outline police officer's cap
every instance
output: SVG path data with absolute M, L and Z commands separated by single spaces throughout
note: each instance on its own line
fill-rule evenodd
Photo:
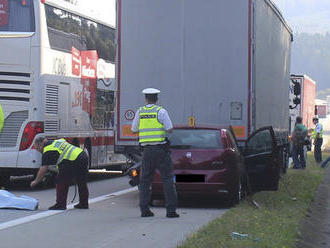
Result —
M 159 94 L 160 92 L 160 90 L 153 88 L 147 88 L 143 90 L 142 93 L 145 94 Z
M 313 121 L 316 120 L 318 121 L 319 120 L 317 116 L 314 116 Z

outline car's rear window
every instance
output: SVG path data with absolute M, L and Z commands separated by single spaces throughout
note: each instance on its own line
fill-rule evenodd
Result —
M 221 141 L 220 132 L 219 130 L 197 129 L 174 129 L 173 132 L 168 134 L 168 139 L 169 137 L 171 147 L 179 149 L 197 148 L 204 149 L 216 149 L 223 148 Z

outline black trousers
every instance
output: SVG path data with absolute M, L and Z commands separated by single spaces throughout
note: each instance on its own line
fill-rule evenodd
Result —
M 66 207 L 67 201 L 67 196 L 69 187 L 73 179 L 75 179 L 78 187 L 79 199 L 79 203 L 84 206 L 88 206 L 88 201 L 89 193 L 87 184 L 88 174 L 88 157 L 86 153 L 82 152 L 75 161 L 63 160 L 59 165 L 59 172 L 57 177 L 56 190 L 56 202 L 59 206 Z
M 317 163 L 321 163 L 322 161 L 322 153 L 321 149 L 323 142 L 323 138 L 319 138 L 315 140 L 314 152 L 314 156 L 315 160 Z
M 141 169 L 140 186 L 139 188 L 140 192 L 140 208 L 141 212 L 147 211 L 151 196 L 150 188 L 154 175 L 156 168 L 160 172 L 163 184 L 165 199 L 167 212 L 175 212 L 177 205 L 177 195 L 173 180 L 174 175 L 173 170 L 173 165 L 171 160 L 170 153 L 164 145 L 149 145 L 143 147 L 142 170 Z

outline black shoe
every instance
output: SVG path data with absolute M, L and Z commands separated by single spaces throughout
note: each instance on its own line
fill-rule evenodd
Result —
M 66 206 L 64 206 L 64 207 L 57 204 L 54 205 L 48 208 L 50 210 L 66 210 Z
M 175 212 L 168 212 L 166 215 L 166 217 L 171 218 L 177 218 L 181 216 Z
M 153 217 L 154 215 L 153 211 L 152 213 L 149 209 L 141 213 L 141 217 Z
M 84 205 L 79 203 L 75 205 L 74 204 L 74 208 L 79 209 L 87 209 L 90 207 L 88 205 Z

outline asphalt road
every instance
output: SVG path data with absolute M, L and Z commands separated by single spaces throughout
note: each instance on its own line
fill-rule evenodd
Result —
M 152 209 L 156 217 L 146 218 L 141 218 L 138 206 L 138 190 L 128 185 L 128 178 L 124 176 L 101 175 L 91 175 L 89 183 L 90 197 L 90 209 L 86 210 L 71 209 L 73 205 L 69 202 L 74 196 L 74 187 L 70 188 L 68 199 L 69 207 L 67 211 L 47 211 L 48 207 L 55 202 L 55 188 L 41 188 L 34 190 L 28 188 L 29 181 L 16 182 L 11 186 L 7 190 L 18 196 L 24 194 L 38 199 L 40 207 L 37 211 L 31 211 L 0 209 L 0 233 L 1 247 L 31 247 L 35 248 L 42 247 L 63 248 L 70 247 L 97 247 L 174 247 L 192 233 L 213 219 L 223 214 L 227 210 L 215 203 L 209 202 L 201 202 L 196 199 L 180 203 L 178 210 L 181 218 L 171 219 L 165 217 L 165 210 L 162 202 L 158 202 Z

